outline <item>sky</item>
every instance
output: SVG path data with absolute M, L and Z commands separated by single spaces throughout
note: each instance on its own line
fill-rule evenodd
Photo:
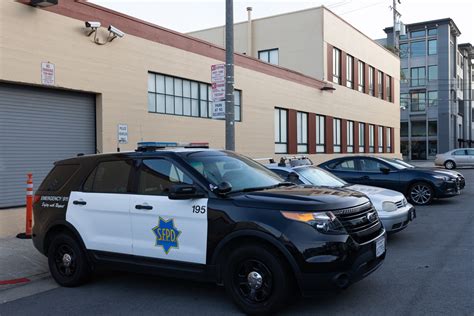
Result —
M 324 5 L 358 29 L 370 37 L 376 39 L 385 37 L 384 28 L 393 24 L 391 10 L 392 0 L 234 0 L 234 22 L 246 21 L 247 13 L 246 8 L 250 5 L 253 9 L 252 14 L 253 18 L 257 18 Z M 89 1 L 167 28 L 182 32 L 188 32 L 225 24 L 225 0 L 89 0 Z M 443 18 L 452 18 L 461 32 L 459 43 L 469 42 L 474 45 L 474 0 L 400 0 L 401 4 L 397 4 L 397 10 L 402 14 L 401 21 L 406 24 Z

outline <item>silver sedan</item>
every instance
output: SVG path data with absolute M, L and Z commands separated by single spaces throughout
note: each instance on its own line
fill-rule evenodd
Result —
M 457 149 L 449 151 L 445 153 L 436 155 L 435 162 L 435 166 L 443 166 L 447 169 L 454 169 L 458 167 L 465 166 L 474 166 L 474 148 L 464 148 L 462 149 Z

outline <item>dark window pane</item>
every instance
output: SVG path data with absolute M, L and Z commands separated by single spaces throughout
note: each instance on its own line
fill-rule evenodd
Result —
M 408 122 L 401 122 L 401 126 L 400 135 L 402 137 L 408 137 Z
M 437 53 L 437 40 L 429 40 L 428 43 L 428 54 L 431 55 L 436 55 Z
M 426 48 L 425 41 L 417 41 L 419 42 L 414 42 L 410 43 L 410 53 L 411 57 L 415 57 L 424 56 L 426 55 Z
M 344 161 L 335 165 L 333 169 L 335 170 L 339 170 L 352 171 L 356 170 L 355 163 L 355 161 L 353 160 L 347 160 L 345 161 Z
M 437 121 L 429 121 L 428 124 L 428 135 L 431 136 L 437 136 Z
M 428 32 L 428 36 L 429 36 L 437 35 L 437 29 L 435 28 L 431 29 L 429 29 Z
M 138 194 L 156 195 L 168 195 L 170 188 L 175 184 L 192 184 L 193 182 L 191 178 L 169 161 L 162 159 L 151 159 L 149 160 L 144 160 L 139 171 L 139 181 Z
M 56 191 L 60 189 L 71 177 L 78 169 L 80 165 L 56 165 L 50 172 L 45 179 L 41 184 L 38 190 L 41 191 Z
M 384 165 L 384 164 L 372 159 L 361 159 L 360 162 L 360 167 L 362 171 L 369 172 L 381 172 L 380 168 L 384 168 L 388 167 Z
M 411 126 L 411 136 L 414 137 L 421 137 L 426 136 L 426 122 L 424 121 L 412 121 Z
M 112 161 L 99 163 L 99 164 L 87 180 L 84 186 L 84 191 L 89 192 L 112 193 L 127 193 L 128 181 L 131 168 L 131 161 L 121 161 Z
M 425 36 L 425 30 L 422 30 L 418 31 L 412 31 L 410 34 L 412 39 L 413 38 L 421 37 Z

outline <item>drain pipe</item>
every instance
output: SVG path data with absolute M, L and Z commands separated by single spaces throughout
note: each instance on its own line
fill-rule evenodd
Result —
M 253 57 L 252 44 L 252 17 L 251 13 L 252 11 L 252 7 L 247 7 L 248 18 L 247 29 L 247 55 L 251 57 Z

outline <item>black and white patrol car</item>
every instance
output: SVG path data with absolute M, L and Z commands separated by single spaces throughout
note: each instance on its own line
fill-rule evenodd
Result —
M 35 247 L 47 256 L 52 277 L 62 286 L 77 286 L 86 281 L 91 272 L 105 263 L 110 267 L 211 281 L 224 286 L 234 301 L 244 312 L 253 314 L 273 312 L 280 308 L 297 289 L 304 295 L 314 294 L 318 289 L 344 288 L 368 275 L 380 266 L 385 256 L 386 233 L 368 199 L 362 194 L 349 190 L 298 186 L 284 181 L 257 162 L 232 152 L 199 148 L 202 144 L 173 148 L 176 143 L 145 143 L 134 152 L 81 156 L 57 162 L 35 194 L 33 240 Z

